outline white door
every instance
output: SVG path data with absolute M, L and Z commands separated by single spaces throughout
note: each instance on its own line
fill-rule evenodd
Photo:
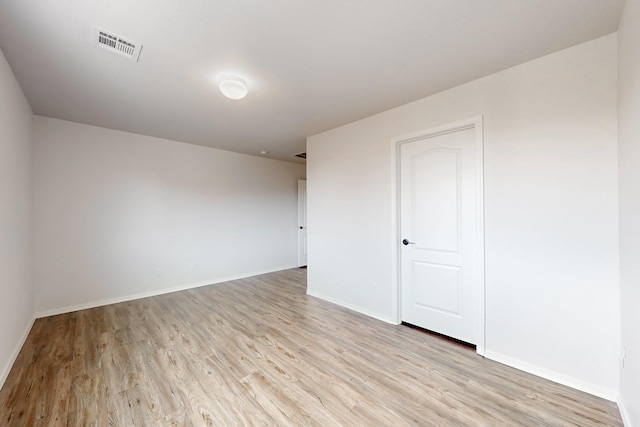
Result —
M 400 214 L 401 308 L 402 321 L 473 344 L 477 343 L 476 323 L 480 293 L 484 286 L 476 281 L 482 280 L 478 275 L 478 227 L 482 227 L 481 218 L 477 210 L 481 203 L 478 169 L 478 160 L 482 154 L 476 152 L 476 127 L 468 126 L 462 129 L 414 138 L 400 145 Z
M 306 180 L 299 180 L 298 183 L 298 267 L 307 266 L 307 225 L 306 202 Z

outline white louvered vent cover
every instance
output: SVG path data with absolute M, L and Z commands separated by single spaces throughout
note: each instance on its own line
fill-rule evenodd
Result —
M 140 43 L 133 42 L 115 34 L 94 26 L 93 37 L 93 42 L 97 45 L 137 62 L 139 57 L 142 46 Z

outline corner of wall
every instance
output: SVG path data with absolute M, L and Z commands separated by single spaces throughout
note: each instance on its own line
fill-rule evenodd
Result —
M 633 425 L 631 421 L 630 416 L 622 399 L 620 395 L 618 395 L 616 399 L 616 402 L 621 415 L 622 420 L 625 427 L 633 427 Z
M 0 209 L 7 232 L 0 241 L 0 263 L 3 267 L 0 271 L 0 323 L 2 327 L 0 331 L 0 388 L 4 383 L 34 323 L 33 233 L 33 112 L 2 51 L 0 51 L 0 128 Z
M 2 388 L 9 375 L 14 364 L 31 331 L 36 320 L 36 316 L 34 314 L 23 332 L 21 337 L 19 341 L 12 352 L 10 357 L 0 374 L 0 389 Z

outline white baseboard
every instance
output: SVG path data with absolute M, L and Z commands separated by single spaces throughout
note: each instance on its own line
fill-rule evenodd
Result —
M 486 351 L 484 357 L 503 364 L 554 382 L 597 396 L 615 403 L 617 392 L 616 390 L 606 388 L 553 371 L 547 370 L 543 368 L 487 350 Z
M 323 294 L 308 290 L 307 293 L 309 295 L 326 301 L 357 312 L 381 321 L 392 324 L 397 325 L 398 323 L 389 317 L 383 316 L 378 313 L 372 311 L 350 303 L 345 302 L 335 298 L 327 296 Z
M 17 344 L 13 351 L 9 360 L 3 370 L 0 376 L 0 389 L 2 388 L 17 358 L 32 328 L 37 317 L 33 316 L 27 325 L 20 340 Z
M 617 401 L 618 408 L 620 412 L 623 423 L 625 427 L 633 427 L 629 414 L 621 397 L 622 396 L 618 396 Z
M 40 311 L 36 313 L 36 318 L 40 318 L 94 308 L 102 306 L 124 302 L 171 293 L 195 288 L 227 282 L 289 269 L 296 268 L 295 264 L 276 268 L 220 278 L 166 288 L 140 293 L 79 304 L 70 306 Z

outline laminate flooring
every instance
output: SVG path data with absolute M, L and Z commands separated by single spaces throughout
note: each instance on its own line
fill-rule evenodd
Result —
M 0 426 L 14 426 L 374 426 L 622 426 L 622 422 L 615 404 L 482 358 L 471 349 L 413 328 L 387 324 L 306 295 L 306 269 L 295 269 L 184 291 L 45 318 L 37 320 L 0 394 Z

